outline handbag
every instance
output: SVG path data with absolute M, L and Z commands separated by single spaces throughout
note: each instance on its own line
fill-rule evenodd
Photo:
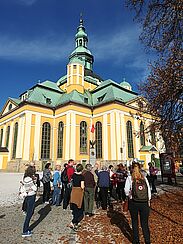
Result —
M 123 204 L 123 212 L 128 212 L 128 199 L 127 197 Z

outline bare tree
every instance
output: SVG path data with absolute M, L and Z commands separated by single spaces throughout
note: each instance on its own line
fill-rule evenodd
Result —
M 183 0 L 126 0 L 127 6 L 134 10 L 135 10 L 135 19 L 141 22 L 143 27 L 143 30 L 140 36 L 140 40 L 144 43 L 146 47 L 155 49 L 159 52 L 167 51 L 173 46 L 178 48 L 182 46 L 183 28 Z
M 140 39 L 147 49 L 153 49 L 157 51 L 159 58 L 151 67 L 151 71 L 147 79 L 143 84 L 140 89 L 147 99 L 149 103 L 148 105 L 148 109 L 157 119 L 154 124 L 155 128 L 160 129 L 166 145 L 167 150 L 176 152 L 179 151 L 181 142 L 183 137 L 183 66 L 182 62 L 183 58 L 183 0 L 126 0 L 128 7 L 135 11 L 135 19 L 141 22 L 143 27 Z

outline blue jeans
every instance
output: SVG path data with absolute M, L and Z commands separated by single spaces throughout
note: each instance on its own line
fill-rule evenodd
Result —
M 55 205 L 56 203 L 57 207 L 60 203 L 60 188 L 58 186 L 54 186 L 54 189 L 52 199 L 52 204 Z
M 23 233 L 27 233 L 25 232 L 29 231 L 29 224 L 32 216 L 34 212 L 34 208 L 36 196 L 36 194 L 32 196 L 27 196 L 26 199 L 26 215 L 23 227 Z

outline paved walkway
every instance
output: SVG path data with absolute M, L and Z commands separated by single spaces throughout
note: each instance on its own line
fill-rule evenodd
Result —
M 88 244 L 101 243 L 106 244 L 111 243 L 124 244 L 130 243 L 131 230 L 130 219 L 129 215 L 125 217 L 121 211 L 119 205 L 114 206 L 114 209 L 108 212 L 98 211 L 96 216 L 92 218 L 86 219 L 82 222 L 82 228 L 76 233 L 71 231 L 67 226 L 72 217 L 70 210 L 63 211 L 62 207 L 53 207 L 41 204 L 41 199 L 37 199 L 35 212 L 31 221 L 32 228 L 34 233 L 32 237 L 26 238 L 21 238 L 22 227 L 24 220 L 24 216 L 21 211 L 21 201 L 17 198 L 18 194 L 19 182 L 22 178 L 23 174 L 15 173 L 0 173 L 0 244 L 17 244 L 26 243 L 53 244 L 57 243 L 70 244 Z M 179 233 L 182 228 L 182 224 L 178 224 L 183 220 L 182 210 L 180 204 L 182 201 L 182 194 L 175 193 L 176 188 L 171 186 L 163 185 L 159 187 L 159 194 L 163 196 L 152 201 L 151 228 L 158 226 L 158 232 L 156 238 L 163 236 L 165 240 L 169 234 L 169 241 L 173 235 L 180 244 L 181 236 L 179 238 Z M 161 244 L 166 242 L 157 242 Z M 181 188 L 178 192 L 182 192 Z M 170 212 L 172 216 L 168 216 Z M 171 244 L 175 242 L 167 242 Z M 176 229 L 176 232 L 171 232 Z

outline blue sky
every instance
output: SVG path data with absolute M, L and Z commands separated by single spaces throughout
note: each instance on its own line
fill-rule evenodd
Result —
M 21 93 L 30 88 L 39 81 L 49 80 L 56 81 L 62 76 L 66 74 L 66 66 L 68 62 L 68 57 L 74 48 L 74 37 L 79 21 L 80 12 L 83 12 L 84 24 L 89 38 L 89 42 L 88 46 L 95 58 L 94 67 L 94 72 L 98 74 L 105 79 L 109 78 L 120 83 L 124 76 L 127 81 L 131 83 L 134 89 L 137 90 L 137 84 L 144 80 L 148 72 L 148 63 L 152 55 L 145 53 L 143 45 L 139 42 L 138 38 L 141 30 L 137 23 L 133 22 L 133 13 L 126 8 L 123 0 L 69 0 L 65 1 L 57 0 L 0 0 L 0 68 L 1 90 L 0 108 L 2 108 L 8 97 L 18 97 Z

